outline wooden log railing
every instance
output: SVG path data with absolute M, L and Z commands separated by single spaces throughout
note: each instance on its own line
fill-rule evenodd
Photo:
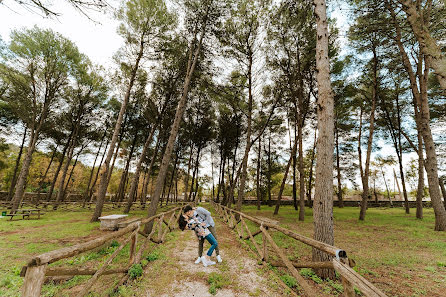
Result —
M 127 273 L 132 265 L 141 263 L 143 252 L 145 251 L 155 232 L 158 232 L 158 239 L 154 242 L 162 243 L 167 233 L 175 229 L 174 219 L 179 217 L 185 205 L 183 205 L 148 218 L 142 218 L 119 230 L 99 237 L 92 240 L 71 246 L 48 252 L 35 256 L 22 268 L 21 275 L 24 279 L 22 290 L 22 296 L 31 297 L 35 297 L 40 296 L 42 286 L 46 276 L 60 276 L 93 275 L 83 286 L 77 296 L 83 296 L 87 295 L 92 287 L 101 276 L 113 274 L 125 274 L 118 283 L 117 287 L 125 283 L 129 277 Z M 111 241 L 124 237 L 130 235 L 121 241 L 120 245 L 102 265 L 97 269 L 76 268 L 54 267 L 48 267 L 49 264 L 95 249 Z M 119 254 L 126 245 L 130 245 L 130 254 L 128 263 L 126 267 L 116 268 L 110 268 L 111 263 Z M 151 234 L 144 234 L 140 229 L 141 226 L 155 220 Z M 138 233 L 144 237 L 138 251 Z M 163 217 L 170 215 L 169 224 L 165 224 Z
M 24 201 L 20 203 L 20 208 L 43 208 L 47 211 L 56 210 L 77 211 L 86 209 L 90 210 L 94 208 L 97 202 L 70 201 L 64 201 L 56 203 L 56 201 Z M 106 201 L 104 203 L 103 210 L 106 211 L 124 208 L 127 204 L 127 202 L 116 202 Z M 145 209 L 149 206 L 150 202 L 149 200 L 144 204 L 137 202 L 133 203 L 131 209 L 134 210 L 141 209 Z M 9 209 L 11 205 L 10 201 L 0 201 L 0 207 L 2 208 Z M 190 204 L 190 202 L 178 201 L 180 202 L 176 202 L 170 203 L 166 206 L 177 205 L 183 205 Z M 166 207 L 165 203 L 162 206 L 160 201 L 160 207 Z
M 290 272 L 299 284 L 306 296 L 316 296 L 316 294 L 310 285 L 298 272 L 297 268 L 332 269 L 339 273 L 344 289 L 344 296 L 349 297 L 356 297 L 354 288 L 359 289 L 364 296 L 375 297 L 385 297 L 385 294 L 350 267 L 355 262 L 347 258 L 347 253 L 342 249 L 299 234 L 275 224 L 246 214 L 216 203 L 211 200 L 211 203 L 216 211 L 224 221 L 228 224 L 230 228 L 235 229 L 239 237 L 244 240 L 250 240 L 254 248 L 254 251 L 262 262 L 267 262 L 273 266 L 284 267 Z M 268 231 L 270 229 L 278 231 L 302 243 L 326 253 L 332 257 L 332 261 L 318 262 L 294 262 L 290 261 L 283 250 L 277 245 Z M 268 250 L 268 246 L 271 246 L 273 251 L 276 253 L 281 261 L 277 261 L 269 260 Z M 259 230 L 252 233 L 245 221 L 248 220 L 259 226 Z M 259 246 L 254 237 L 259 234 L 262 234 L 262 247 Z M 241 224 L 240 228 L 248 233 L 246 237 L 236 228 L 239 223 Z M 240 217 L 237 222 L 235 216 Z

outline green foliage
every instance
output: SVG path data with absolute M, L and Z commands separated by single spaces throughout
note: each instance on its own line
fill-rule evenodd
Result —
M 298 286 L 297 280 L 293 277 L 287 274 L 283 275 L 281 275 L 280 278 L 289 288 L 294 288 Z
M 310 268 L 303 268 L 300 270 L 300 274 L 305 277 L 310 278 L 315 275 L 315 272 Z
M 162 254 L 158 251 L 155 251 L 151 252 L 148 256 L 147 254 L 146 260 L 150 262 L 153 261 L 160 259 L 162 256 Z
M 118 241 L 114 240 L 110 243 L 110 247 L 114 247 L 115 248 L 119 246 L 120 245 Z
M 143 269 L 141 264 L 133 264 L 128 271 L 128 276 L 129 274 L 130 279 L 135 279 L 143 275 Z
M 210 286 L 209 291 L 212 295 L 215 295 L 217 293 L 217 289 L 219 289 L 230 284 L 231 281 L 226 274 L 223 275 L 215 272 L 211 272 L 208 277 L 208 282 Z

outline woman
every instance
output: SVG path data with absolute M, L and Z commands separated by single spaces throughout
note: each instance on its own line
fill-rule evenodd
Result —
M 186 229 L 194 231 L 196 235 L 198 240 L 202 240 L 206 239 L 211 245 L 206 255 L 201 257 L 201 261 L 206 268 L 209 265 L 215 265 L 215 262 L 211 261 L 210 257 L 212 256 L 213 252 L 218 246 L 218 242 L 209 230 L 209 229 L 205 227 L 206 223 L 201 223 L 197 220 L 193 218 L 189 218 L 189 217 L 185 215 L 181 215 L 179 219 L 179 227 L 182 231 Z

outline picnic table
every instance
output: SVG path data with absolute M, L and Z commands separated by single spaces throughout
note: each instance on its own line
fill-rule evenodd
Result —
M 15 213 L 8 214 L 4 214 L 4 216 L 10 217 L 10 220 L 12 220 L 14 216 L 22 216 L 22 219 L 25 219 L 26 216 L 29 219 L 31 215 L 37 215 L 37 218 L 39 219 L 41 218 L 39 217 L 45 213 L 41 212 L 41 209 L 17 209 Z

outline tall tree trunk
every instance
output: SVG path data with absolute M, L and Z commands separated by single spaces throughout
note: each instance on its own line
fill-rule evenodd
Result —
M 294 155 L 296 154 L 297 146 L 297 141 L 295 141 L 290 157 L 285 170 L 280 189 L 278 195 L 276 205 L 274 212 L 274 215 L 277 215 L 278 213 L 282 197 L 282 195 L 286 182 L 289 170 L 292 162 L 293 156 Z
M 256 185 L 257 203 L 257 209 L 260 210 L 261 206 L 261 201 L 262 197 L 261 192 L 261 185 L 260 183 L 261 179 L 260 175 L 261 159 L 261 135 L 258 140 L 258 155 L 257 164 L 256 181 Z
M 434 69 L 441 87 L 446 95 L 446 57 L 437 43 L 428 30 L 430 24 L 428 15 L 424 15 L 416 6 L 416 3 L 411 0 L 397 0 L 402 4 L 402 8 L 405 12 L 407 16 L 407 19 L 418 42 L 418 44 L 424 56 L 428 57 L 431 61 L 428 70 L 431 66 Z M 433 190 L 437 192 L 437 189 Z M 443 223 L 439 225 L 444 225 Z
M 143 190 L 141 186 L 141 188 L 139 198 L 140 199 L 140 203 L 142 206 L 143 209 L 144 207 L 143 202 L 144 204 L 143 194 L 142 196 Z M 145 168 L 144 171 L 144 173 L 142 185 L 144 185 L 146 181 L 147 177 L 147 168 Z M 138 186 L 136 190 L 137 192 L 138 190 Z M 139 183 L 138 184 L 139 186 Z
M 127 184 L 128 180 L 130 164 L 133 157 L 133 155 L 136 145 L 138 137 L 138 132 L 140 131 L 137 131 L 133 139 L 128 157 L 124 170 L 121 176 L 121 179 L 117 195 L 117 201 L 122 202 L 124 199 Z
M 198 162 L 196 160 L 193 165 L 192 163 L 193 171 L 192 178 L 190 188 L 189 194 L 187 198 L 187 201 L 191 201 L 192 195 L 193 195 L 194 183 L 195 185 L 196 170 L 198 166 Z M 197 160 L 198 158 L 198 151 L 197 153 Z
M 139 51 L 134 65 L 132 69 L 129 82 L 124 99 L 122 103 L 110 145 L 101 175 L 101 180 L 97 192 L 97 198 L 95 210 L 91 219 L 91 223 L 99 220 L 98 219 L 101 215 L 109 182 L 109 178 L 108 178 L 110 162 L 112 158 L 115 147 L 121 127 L 122 122 L 124 115 L 136 77 L 139 66 L 140 61 L 143 55 L 144 49 L 144 41 L 141 39 Z
M 114 168 L 116 160 L 119 154 L 119 151 L 121 144 L 124 131 L 122 131 L 118 142 L 116 146 L 116 149 L 113 154 L 113 160 L 111 164 L 110 168 L 108 171 L 107 179 L 107 183 L 109 183 L 111 179 L 111 178 Z M 125 126 L 125 122 L 124 120 L 124 124 Z
M 211 201 L 214 201 L 214 189 L 215 191 L 214 186 L 214 163 L 213 152 L 213 148 L 211 144 L 211 174 L 212 184 Z
M 246 140 L 246 144 L 244 156 L 242 162 L 242 168 L 240 180 L 240 184 L 238 192 L 238 197 L 236 206 L 236 210 L 240 211 L 241 209 L 245 194 L 245 187 L 247 176 L 248 159 L 251 146 L 252 121 L 253 96 L 252 91 L 252 73 L 253 57 L 251 52 L 248 61 L 248 106 L 247 125 Z M 238 216 L 235 217 L 238 219 Z
M 367 207 L 369 195 L 369 184 L 370 164 L 370 160 L 372 148 L 373 139 L 374 131 L 375 113 L 377 100 L 378 84 L 378 60 L 376 50 L 376 48 L 373 48 L 373 75 L 372 98 L 372 105 L 370 115 L 369 134 L 368 139 L 365 166 L 364 171 L 362 175 L 362 182 L 363 188 L 359 220 L 364 220 L 365 218 Z
M 62 171 L 62 175 L 59 182 L 58 191 L 56 198 L 56 202 L 53 209 L 57 209 L 57 204 L 63 200 L 64 190 L 64 186 L 67 173 L 74 154 L 74 150 L 76 146 L 79 127 L 80 123 L 80 119 L 77 119 L 73 124 L 73 130 L 72 135 L 71 142 L 70 146 L 68 150 L 66 162 L 64 166 Z
M 98 166 L 93 183 L 90 189 L 88 197 L 88 201 L 92 202 L 94 195 L 93 197 L 95 187 L 98 180 L 100 171 L 106 154 L 109 143 L 109 139 L 108 139 L 106 144 L 104 148 L 105 148 Z
M 344 207 L 343 195 L 342 191 L 341 176 L 340 161 L 339 142 L 339 133 L 337 124 L 337 120 L 335 120 L 335 135 L 336 155 L 336 161 L 337 181 L 337 196 L 339 205 L 339 209 Z
M 90 190 L 90 188 L 94 173 L 96 164 L 98 158 L 103 144 L 106 136 L 106 131 L 105 129 L 104 135 L 101 140 L 99 147 L 95 156 L 94 162 L 92 168 L 90 172 L 89 178 L 86 189 L 83 196 L 84 205 L 85 207 L 85 203 L 87 200 L 88 194 Z
M 403 151 L 401 139 L 401 113 L 399 101 L 399 96 L 396 96 L 397 116 L 398 129 L 397 130 L 397 136 L 399 153 L 398 155 L 399 167 L 403 192 L 405 203 L 405 210 L 408 215 L 410 212 L 408 197 L 405 180 L 405 177 L 403 167 Z
M 158 135 L 157 140 L 151 161 L 149 165 L 149 167 L 147 171 L 147 178 L 143 186 L 142 192 L 143 208 L 144 209 L 146 204 L 147 198 L 148 185 L 150 180 L 150 178 L 152 171 L 158 152 L 160 144 L 160 135 L 159 137 Z
M 425 148 L 426 154 L 425 166 L 427 174 L 430 196 L 435 215 L 435 231 L 446 231 L 446 210 L 444 205 L 441 200 L 441 195 L 439 185 L 439 180 L 437 162 L 437 156 L 430 126 L 430 114 L 427 91 L 427 79 L 429 68 L 429 64 L 428 58 L 425 58 L 425 76 L 424 83 L 420 84 L 421 94 L 420 114 L 421 116 L 421 131 Z
M 19 176 L 16 184 L 15 193 L 11 202 L 11 213 L 15 213 L 22 201 L 25 190 L 27 178 L 32 159 L 32 157 L 38 138 L 38 134 L 40 129 L 31 129 L 31 134 L 29 139 L 27 152 L 21 168 Z
M 39 187 L 37 191 L 39 201 L 40 199 L 40 195 L 44 185 L 45 180 L 48 174 L 49 170 L 50 169 L 56 155 L 58 146 L 57 144 L 53 151 L 51 155 L 50 161 L 45 171 L 43 176 L 41 178 L 39 182 Z
M 224 159 L 223 154 L 222 152 L 220 158 L 219 175 L 219 180 L 217 192 L 216 199 L 215 203 L 220 203 L 220 195 L 222 184 L 224 187 L 224 167 L 225 163 Z
M 193 157 L 193 144 L 191 141 L 190 146 L 190 153 L 188 162 L 187 173 L 185 177 L 184 186 L 184 192 L 183 201 L 187 201 L 188 199 L 188 187 L 190 172 L 192 164 L 191 164 Z
M 387 183 L 383 169 L 383 167 L 381 167 L 381 171 L 384 183 L 386 188 L 387 194 L 387 196 L 389 200 L 391 207 L 393 207 L 393 204 L 391 199 L 390 194 L 389 188 Z
M 295 153 L 292 157 L 293 178 L 292 191 L 293 205 L 295 210 L 298 210 L 297 197 L 296 173 L 297 159 L 296 154 Z M 290 151 L 292 151 L 292 147 L 291 128 L 289 122 L 289 118 L 288 121 L 288 130 L 290 145 Z M 297 134 L 297 124 L 296 122 L 294 129 L 294 141 L 296 142 L 298 141 Z M 297 123 L 297 107 L 296 103 L 295 102 L 295 114 L 294 118 Z
M 313 146 L 311 154 L 311 159 L 309 173 L 308 188 L 307 195 L 308 205 L 311 209 L 312 207 L 312 188 L 313 174 L 313 170 L 315 158 L 315 154 L 317 141 L 317 129 L 315 129 L 314 139 Z
M 190 193 L 189 197 L 189 201 L 195 201 L 197 187 L 198 183 L 199 165 L 199 160 L 201 153 L 201 146 L 198 146 L 197 150 L 197 154 L 195 162 L 195 167 L 193 175 Z M 194 189 L 195 186 L 195 191 Z
M 70 175 L 69 173 L 68 179 L 64 188 L 63 189 L 62 197 L 61 201 L 64 201 L 67 194 L 68 188 L 72 180 L 73 172 L 74 174 L 74 169 L 75 169 L 78 162 L 79 157 L 81 153 L 82 149 L 81 148 L 81 152 L 80 150 L 77 155 L 73 165 L 70 171 Z
M 166 205 L 167 205 L 167 201 L 170 199 L 171 191 L 173 185 L 175 174 L 177 169 L 177 165 L 179 156 L 179 152 L 177 150 L 172 172 L 170 180 L 168 192 L 167 197 Z
M 202 44 L 206 31 L 207 19 L 201 31 L 200 39 L 195 49 L 191 45 L 186 77 L 184 82 L 182 95 L 177 107 L 174 121 L 171 130 L 166 148 L 162 159 L 158 176 L 157 176 L 154 193 L 148 210 L 148 217 L 155 215 L 158 205 L 161 193 L 165 180 L 169 163 L 170 163 L 171 156 L 177 136 L 182 117 L 186 108 L 187 97 L 191 80 L 194 72 L 195 68 L 201 49 Z M 144 231 L 146 234 L 150 234 L 154 222 L 151 222 L 146 225 Z
M 132 179 L 128 197 L 127 200 L 127 204 L 124 213 L 128 213 L 129 212 L 133 202 L 135 200 L 134 197 L 137 190 L 137 188 L 140 176 L 140 172 L 142 167 L 143 162 L 145 159 L 148 148 L 149 149 L 150 145 L 152 142 L 154 134 L 156 130 L 156 125 L 154 125 L 151 130 L 149 135 L 147 138 L 142 151 L 136 167 L 134 175 Z
M 23 152 L 24 146 L 26 139 L 28 128 L 25 124 L 24 126 L 24 131 L 23 135 L 22 140 L 19 151 L 16 161 L 10 187 L 7 200 L 9 201 L 13 198 L 14 190 L 17 180 L 17 175 L 20 164 L 20 162 Z
M 51 184 L 50 188 L 47 194 L 47 201 L 49 201 L 51 200 L 55 185 L 61 169 L 64 163 L 63 163 L 68 149 L 69 149 L 72 137 L 73 136 L 71 132 L 67 141 L 67 142 L 64 147 L 60 157 L 59 159 L 59 163 L 54 174 L 53 180 Z
M 415 117 L 418 133 L 420 133 L 423 141 L 419 141 L 419 148 L 421 143 L 424 142 L 426 154 L 426 160 L 424 164 L 428 177 L 429 191 L 435 215 L 435 231 L 446 231 L 446 211 L 444 206 L 441 201 L 438 179 L 438 172 L 435 147 L 430 127 L 430 113 L 428 104 L 427 87 L 427 80 L 431 63 L 429 57 L 433 59 L 435 65 L 432 65 L 435 70 L 444 90 L 446 89 L 446 79 L 437 68 L 439 60 L 442 56 L 435 48 L 436 44 L 431 38 L 428 32 L 424 31 L 423 26 L 426 27 L 429 16 L 424 20 L 419 19 L 416 10 L 411 2 L 406 0 L 399 0 L 402 4 L 415 35 L 419 43 L 422 53 L 419 54 L 418 60 L 417 73 L 414 73 L 410 60 L 402 43 L 401 30 L 394 11 L 391 5 L 386 1 L 386 6 L 392 16 L 396 30 L 395 40 L 398 46 L 403 62 L 403 64 L 409 77 L 411 90 L 414 100 Z M 422 216 L 419 205 L 422 205 L 421 198 L 421 193 L 417 193 L 417 217 Z M 418 191 L 420 191 L 421 179 L 420 173 Z M 422 150 L 418 149 L 420 157 L 422 154 Z M 422 64 L 424 61 L 424 73 L 422 70 Z M 419 84 L 419 90 L 416 76 L 418 76 Z M 421 158 L 419 158 L 419 166 L 421 162 Z M 434 51 L 429 53 L 430 49 Z M 418 172 L 421 173 L 421 167 Z
M 305 174 L 304 169 L 303 146 L 303 117 L 301 113 L 303 112 L 299 111 L 298 122 L 298 133 L 299 151 L 299 155 L 298 159 L 299 165 L 299 208 L 300 206 L 299 213 L 299 221 L 304 221 L 305 215 Z
M 268 172 L 267 176 L 268 182 L 267 186 L 268 194 L 268 206 L 272 206 L 272 199 L 271 190 L 272 178 L 271 169 L 272 171 L 271 156 L 271 132 L 268 139 Z
M 445 187 L 444 182 L 440 177 L 439 179 L 439 183 L 441 192 L 443 197 L 443 201 L 446 208 L 446 191 Z
M 326 14 L 326 5 L 325 0 L 314 0 L 317 30 L 316 49 L 316 67 L 318 90 L 317 107 L 319 136 L 317 143 L 316 180 L 313 212 L 314 222 L 314 239 L 324 242 L 334 246 L 333 211 L 333 163 L 334 141 L 334 97 L 332 91 L 330 79 L 330 66 L 328 54 L 328 24 Z M 313 261 L 325 261 L 330 260 L 330 256 L 313 247 Z M 324 277 L 334 277 L 334 271 L 329 269 L 318 270 L 319 274 Z

